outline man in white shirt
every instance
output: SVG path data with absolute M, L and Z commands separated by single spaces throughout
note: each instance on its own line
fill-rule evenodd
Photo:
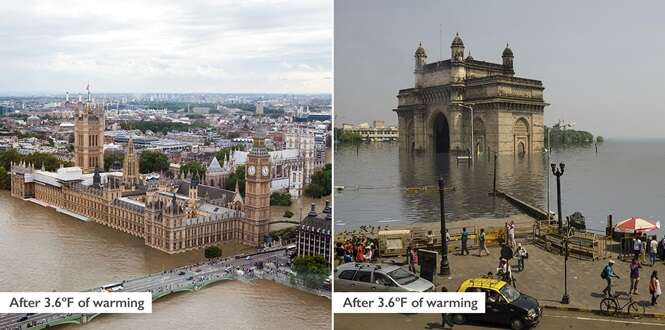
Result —
M 642 247 L 642 242 L 640 238 L 635 234 L 636 236 L 633 240 L 633 247 L 634 257 L 639 259 L 641 253 Z
M 656 236 L 653 236 L 650 242 L 650 251 L 651 266 L 653 267 L 655 263 L 657 256 L 658 247 L 658 243 L 656 239 Z

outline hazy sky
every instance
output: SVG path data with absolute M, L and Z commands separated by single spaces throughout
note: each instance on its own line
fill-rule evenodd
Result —
M 665 137 L 665 19 L 665 3 L 657 1 L 416 1 L 362 1 L 336 0 L 335 5 L 335 99 L 336 125 L 346 122 L 368 122 L 379 118 L 396 125 L 397 117 L 391 110 L 396 107 L 398 89 L 413 87 L 414 52 L 421 40 L 427 52 L 429 63 L 440 60 L 440 24 L 443 31 L 443 59 L 450 59 L 450 44 L 455 32 L 459 32 L 467 48 L 476 59 L 500 63 L 502 51 L 508 41 L 514 53 L 516 76 L 542 80 L 545 87 L 545 101 L 551 104 L 545 111 L 545 123 L 550 124 L 560 119 L 576 122 L 576 128 L 608 137 Z
M 38 92 L 83 91 L 88 80 L 93 91 L 106 92 L 242 92 L 329 93 L 332 89 L 332 3 L 328 0 L 245 0 L 233 1 L 211 0 L 67 0 L 49 1 L 3 0 L 0 6 L 0 94 L 15 92 Z

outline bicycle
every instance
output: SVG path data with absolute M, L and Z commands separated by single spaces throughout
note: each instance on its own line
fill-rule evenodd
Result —
M 604 298 L 600 303 L 600 309 L 603 314 L 610 316 L 616 316 L 619 312 L 623 312 L 624 308 L 628 307 L 627 308 L 627 315 L 633 318 L 638 318 L 642 317 L 645 313 L 645 305 L 640 305 L 638 301 L 633 301 L 632 295 L 629 295 L 629 299 L 625 304 L 621 305 L 618 299 L 618 295 L 608 297 Z

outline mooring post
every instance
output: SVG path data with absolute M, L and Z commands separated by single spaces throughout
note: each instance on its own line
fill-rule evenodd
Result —
M 498 157 L 496 153 L 495 152 L 494 159 L 494 170 L 493 187 L 493 191 L 495 194 L 497 190 L 496 189 L 497 171 L 497 159 Z

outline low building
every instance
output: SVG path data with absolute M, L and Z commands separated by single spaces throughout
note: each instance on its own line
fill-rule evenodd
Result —
M 311 205 L 311 209 L 305 218 L 301 220 L 301 224 L 297 227 L 297 252 L 298 256 L 324 256 L 327 262 L 332 262 L 332 209 L 328 200 L 325 207 L 320 214 L 317 214 L 314 203 Z

